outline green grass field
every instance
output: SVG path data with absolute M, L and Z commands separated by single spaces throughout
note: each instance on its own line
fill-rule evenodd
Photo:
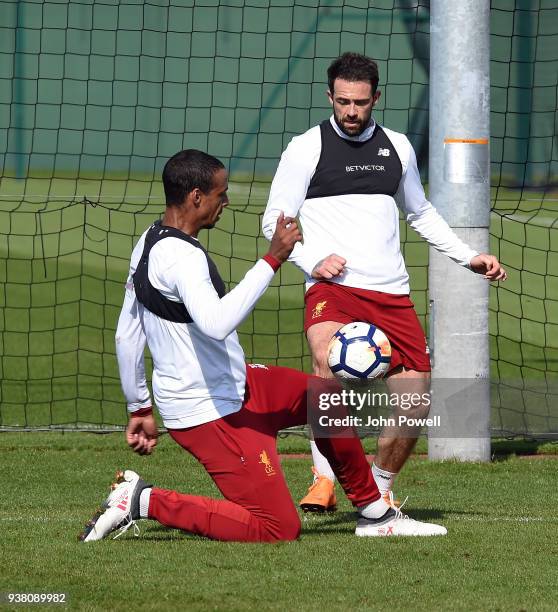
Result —
M 131 467 L 161 486 L 212 495 L 217 492 L 203 470 L 164 435 L 152 458 L 135 457 L 125 446 L 121 434 L 1 433 L 0 437 L 3 495 L 0 499 L 3 559 L 0 591 L 67 592 L 71 609 L 103 610 L 132 606 L 138 609 L 238 610 L 242 609 L 375 610 L 389 607 L 418 610 L 555 610 L 556 504 L 556 459 L 550 456 L 518 457 L 525 452 L 558 453 L 553 444 L 494 442 L 495 461 L 489 465 L 426 462 L 422 456 L 412 460 L 397 482 L 396 493 L 409 497 L 407 508 L 412 517 L 444 523 L 450 532 L 446 539 L 363 541 L 353 535 L 355 517 L 344 499 L 336 516 L 304 517 L 300 542 L 274 546 L 215 543 L 145 522 L 141 536 L 87 546 L 77 543 L 77 534 L 105 494 L 116 467 Z M 59 179 L 51 184 L 40 181 L 2 183 L 1 193 L 22 193 L 11 203 L 4 199 L 0 208 L 0 343 L 0 428 L 124 424 L 125 414 L 114 355 L 113 339 L 132 242 L 161 211 L 160 194 L 149 182 L 77 181 Z M 542 202 L 520 202 L 512 191 L 500 200 L 501 212 L 493 215 L 492 247 L 511 272 L 507 285 L 491 290 L 491 346 L 494 374 L 503 378 L 556 377 L 558 361 L 555 259 L 558 248 L 558 232 Z M 248 359 L 308 368 L 308 354 L 302 331 L 302 280 L 299 271 L 287 265 L 239 331 Z M 260 235 L 258 215 L 265 201 L 267 183 L 232 185 L 232 206 L 205 240 L 227 282 L 236 283 L 268 244 Z M 494 400 L 493 425 L 522 433 L 556 425 L 554 405 L 530 401 L 515 393 L 503 409 Z M 427 325 L 427 247 L 402 223 L 403 246 L 419 315 Z M 308 487 L 309 459 L 291 458 L 282 461 L 295 500 Z M 307 441 L 291 435 L 279 442 L 284 453 L 307 453 Z M 46 189 L 60 196 L 45 209 L 40 197 Z M 73 193 L 82 193 L 98 205 L 68 202 Z M 373 453 L 375 441 L 367 438 L 364 446 Z M 427 441 L 420 440 L 418 450 L 424 454 Z
M 3 178 L 0 184 L 0 320 L 0 427 L 97 426 L 121 425 L 125 419 L 114 351 L 114 336 L 131 249 L 136 238 L 163 210 L 161 186 L 149 180 L 122 180 L 114 179 L 29 179 L 25 181 Z M 558 278 L 554 272 L 558 263 L 558 232 L 551 194 L 502 190 L 493 191 L 492 247 L 510 271 L 508 283 L 491 289 L 490 322 L 493 376 L 514 381 L 558 378 Z M 248 360 L 309 369 L 308 351 L 302 329 L 303 286 L 301 273 L 293 266 L 285 266 L 239 331 Z M 265 206 L 269 182 L 231 182 L 231 202 L 217 228 L 201 237 L 216 261 L 225 280 L 234 285 L 267 249 L 267 242 L 261 235 L 259 216 Z M 511 400 L 495 399 L 494 422 L 500 430 L 523 433 L 547 431 L 557 422 L 547 405 L 528 405 L 520 392 Z M 412 296 L 423 325 L 428 328 L 427 281 L 428 250 L 426 244 L 402 222 L 401 233 L 404 254 L 411 278 Z
M 502 455 L 490 465 L 427 462 L 421 456 L 411 460 L 397 482 L 396 493 L 409 497 L 406 508 L 413 517 L 443 523 L 450 533 L 443 539 L 361 539 L 354 536 L 355 515 L 341 493 L 339 513 L 328 516 L 304 516 L 300 541 L 272 546 L 218 543 L 164 528 L 155 523 L 143 522 L 139 539 L 127 534 L 120 540 L 83 545 L 75 537 L 106 493 L 116 467 L 130 467 L 160 486 L 214 496 L 217 491 L 201 467 L 165 435 L 152 457 L 138 457 L 125 447 L 121 434 L 4 434 L 0 435 L 0 461 L 3 473 L 0 518 L 2 529 L 2 570 L 0 574 L 0 592 L 67 592 L 70 609 L 97 610 L 120 609 L 157 610 L 371 610 L 394 609 L 407 610 L 520 611 L 555 610 L 558 591 L 555 576 L 558 551 L 555 535 L 557 527 L 556 457 L 521 458 L 513 454 Z M 295 501 L 302 495 L 308 485 L 309 459 L 283 458 L 283 465 Z M 301 450 L 293 437 L 279 443 L 285 451 Z

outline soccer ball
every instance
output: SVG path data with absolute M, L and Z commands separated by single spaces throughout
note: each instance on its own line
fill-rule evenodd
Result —
M 329 344 L 328 351 L 328 364 L 335 376 L 342 379 L 374 379 L 382 376 L 388 371 L 391 358 L 391 346 L 387 337 L 379 328 L 372 324 L 361 322 L 354 322 L 345 325 L 334 335 Z

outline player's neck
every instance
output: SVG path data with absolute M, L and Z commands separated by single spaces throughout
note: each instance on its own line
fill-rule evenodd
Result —
M 185 210 L 181 207 L 167 207 L 161 223 L 165 226 L 178 229 L 184 233 L 196 239 L 200 229 L 198 222 L 192 218 L 191 212 Z
M 330 118 L 330 122 L 336 133 L 342 138 L 346 140 L 359 142 L 363 142 L 369 140 L 372 136 L 376 127 L 376 123 L 372 115 L 365 129 L 359 134 L 352 136 L 346 134 L 340 127 L 335 119 L 334 114 Z

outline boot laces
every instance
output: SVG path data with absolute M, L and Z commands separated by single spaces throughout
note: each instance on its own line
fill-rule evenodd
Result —
M 124 520 L 120 525 L 116 535 L 114 535 L 113 539 L 117 539 L 121 536 L 133 526 L 134 537 L 139 537 L 140 533 L 140 529 L 136 521 L 131 518 L 129 513 Z

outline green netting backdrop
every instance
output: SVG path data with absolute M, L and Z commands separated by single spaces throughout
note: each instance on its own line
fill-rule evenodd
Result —
M 164 208 L 159 175 L 166 158 L 182 148 L 201 148 L 221 158 L 231 170 L 231 205 L 217 228 L 203 238 L 227 281 L 234 285 L 266 247 L 259 220 L 278 158 L 290 139 L 328 116 L 325 71 L 331 60 L 345 50 L 364 52 L 378 60 L 383 94 L 376 119 L 409 135 L 416 149 L 423 178 L 427 185 L 428 125 L 429 2 L 413 0 L 311 0 L 7 1 L 0 3 L 0 297 L 0 428 L 107 427 L 121 426 L 125 418 L 114 353 L 114 334 L 129 256 L 135 239 Z M 492 0 L 492 246 L 511 273 L 506 285 L 491 290 L 491 355 L 495 384 L 493 408 L 494 433 L 549 436 L 558 431 L 552 392 L 539 392 L 542 382 L 550 388 L 558 375 L 558 266 L 556 102 L 558 83 L 558 0 Z M 302 276 L 291 266 L 286 266 L 240 331 L 248 360 L 310 368 L 302 328 Z M 417 310 L 427 328 L 427 247 L 402 223 L 402 240 Z M 525 390 L 532 380 L 540 387 L 537 394 Z

